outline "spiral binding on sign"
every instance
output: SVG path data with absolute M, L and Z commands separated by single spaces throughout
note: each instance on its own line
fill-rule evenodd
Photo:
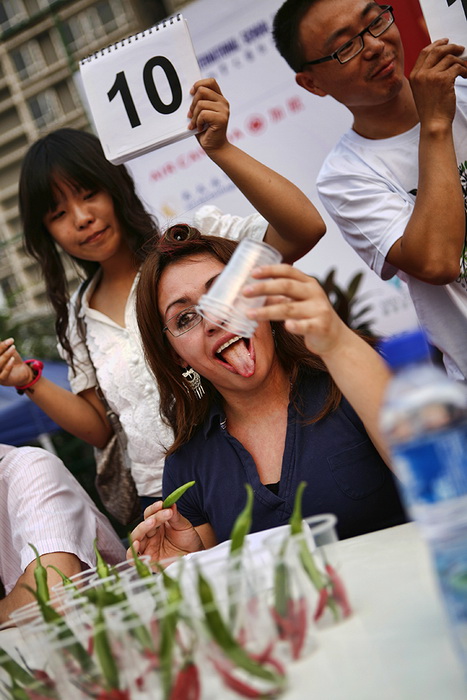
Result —
M 110 45 L 92 53 L 80 60 L 80 64 L 82 65 L 93 60 L 119 49 L 127 45 L 131 44 L 132 41 L 137 41 L 137 40 L 167 27 L 167 25 L 171 25 L 182 19 L 182 15 L 179 12 L 178 14 L 170 17 L 147 29 L 124 38 Z

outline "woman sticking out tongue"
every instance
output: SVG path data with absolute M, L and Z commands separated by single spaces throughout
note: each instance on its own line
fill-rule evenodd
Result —
M 224 343 L 221 346 L 216 352 L 221 359 L 232 371 L 237 373 L 244 377 L 249 377 L 253 375 L 255 370 L 254 352 L 253 354 L 249 348 L 253 349 L 249 339 L 245 339 L 235 335 L 231 340 Z
M 228 538 L 236 517 L 243 506 L 246 481 L 254 490 L 252 532 L 287 523 L 292 511 L 296 489 L 301 481 L 309 482 L 303 500 L 303 517 L 327 511 L 337 514 L 340 537 L 352 536 L 403 522 L 405 518 L 392 477 L 384 461 L 385 454 L 378 430 L 379 405 L 390 373 L 374 349 L 340 320 L 318 282 L 285 263 L 256 269 L 257 282 L 242 291 L 247 296 L 267 296 L 269 304 L 247 313 L 259 323 L 250 341 L 236 336 L 196 313 L 196 305 L 228 263 L 236 244 L 231 241 L 202 235 L 196 230 L 182 224 L 169 229 L 143 264 L 137 295 L 137 317 L 147 358 L 160 388 L 162 414 L 173 429 L 175 438 L 165 462 L 163 490 L 165 496 L 187 481 L 196 482 L 172 508 L 163 509 L 160 501 L 146 508 L 144 521 L 131 534 L 137 550 L 156 559 L 208 547 Z M 190 373 L 190 385 L 183 379 Z

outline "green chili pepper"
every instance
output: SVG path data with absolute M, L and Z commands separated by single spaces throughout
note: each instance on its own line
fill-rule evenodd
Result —
M 149 651 L 155 654 L 155 651 L 152 637 L 147 627 L 142 623 L 138 625 L 135 625 L 131 632 L 131 636 L 140 644 L 141 648 L 145 651 Z M 137 620 L 141 620 L 136 614 L 131 612 L 128 615 L 127 619 L 130 621 Z
M 310 551 L 307 544 L 304 539 L 301 539 L 299 543 L 299 557 L 303 567 L 315 587 L 318 591 L 325 587 L 325 582 L 324 578 L 316 566 L 313 556 Z
M 175 579 L 168 575 L 164 568 L 160 564 L 156 564 L 162 576 L 164 587 L 168 594 L 167 599 L 168 605 L 174 604 L 178 604 L 182 602 L 183 598 L 183 594 L 180 585 L 179 581 Z M 181 577 L 182 573 L 183 560 L 181 559 L 180 563 L 181 563 L 179 576 Z
M 26 584 L 22 586 L 27 589 L 36 599 L 38 603 L 39 609 L 45 622 L 60 625 L 59 630 L 58 638 L 62 640 L 71 639 L 75 639 L 74 643 L 70 645 L 70 652 L 75 658 L 84 670 L 89 671 L 93 669 L 93 664 L 91 659 L 82 645 L 74 636 L 74 634 L 66 624 L 63 617 L 50 605 L 41 601 L 36 591 Z
M 291 534 L 299 536 L 298 545 L 298 551 L 300 562 L 315 588 L 319 591 L 326 587 L 326 579 L 319 570 L 316 565 L 313 557 L 303 536 L 302 523 L 302 502 L 303 492 L 307 484 L 304 480 L 299 485 L 296 492 L 293 511 L 289 521 Z M 338 612 L 336 604 L 332 597 L 328 597 L 326 603 L 332 611 L 335 618 L 338 619 Z
M 46 602 L 42 600 L 36 590 L 35 590 L 28 585 L 23 583 L 23 587 L 27 590 L 33 595 L 37 602 L 39 607 L 39 610 L 45 622 L 49 623 L 53 623 L 57 622 L 62 621 L 63 618 L 57 613 L 55 609 Z
M 29 700 L 30 696 L 28 692 L 24 688 L 20 687 L 14 679 L 12 679 L 12 685 L 9 689 L 11 700 Z
M 293 511 L 289 521 L 291 535 L 300 537 L 298 542 L 299 552 L 299 557 L 303 567 L 311 580 L 314 586 L 319 590 L 325 586 L 325 582 L 322 576 L 316 566 L 313 558 L 303 537 L 302 520 L 302 502 L 303 492 L 307 485 L 306 481 L 302 481 L 298 486 L 295 496 Z
M 169 698 L 172 686 L 172 663 L 176 630 L 178 619 L 178 614 L 175 610 L 170 612 L 166 611 L 160 623 L 160 633 L 161 635 L 159 653 L 160 663 L 160 669 L 164 698 Z
M 10 657 L 4 650 L 0 648 L 0 666 L 9 674 L 12 684 L 8 689 L 12 700 L 45 700 L 49 698 L 52 700 L 59 700 L 55 687 L 55 683 L 45 671 L 32 671 L 26 670 Z M 1 654 L 5 654 L 9 659 L 2 659 Z M 6 683 L 1 684 L 6 686 Z
M 36 681 L 35 677 L 14 660 L 4 649 L 0 647 L 0 667 L 4 669 L 12 679 L 18 681 L 24 686 L 33 685 Z
M 57 567 L 54 565 L 50 564 L 46 567 L 53 569 L 60 577 L 62 581 L 62 584 L 65 585 L 72 587 L 74 590 L 78 590 L 76 586 L 68 576 L 67 576 Z
M 47 603 L 50 599 L 50 595 L 47 582 L 47 571 L 41 562 L 40 556 L 37 549 L 33 544 L 29 543 L 29 545 L 32 549 L 35 555 L 36 561 L 36 565 L 34 571 L 34 577 L 36 585 L 36 589 L 38 598 L 42 603 Z
M 228 559 L 228 593 L 230 602 L 229 607 L 230 624 L 234 627 L 237 614 L 237 606 L 235 602 L 238 595 L 238 576 L 241 570 L 241 553 L 245 539 L 251 528 L 254 493 L 250 484 L 246 483 L 245 488 L 247 492 L 247 498 L 246 503 L 243 509 L 237 517 L 232 528 L 230 537 L 231 541 L 230 550 L 230 555 Z
M 299 483 L 295 496 L 293 511 L 289 521 L 291 533 L 293 535 L 302 533 L 302 502 L 303 492 L 307 485 L 307 482 L 303 481 Z
M 119 675 L 118 668 L 111 649 L 105 626 L 103 611 L 103 606 L 98 596 L 97 615 L 94 624 L 94 650 L 107 687 L 109 689 L 119 689 Z
M 274 574 L 274 601 L 275 609 L 280 618 L 285 618 L 288 611 L 288 602 L 290 598 L 289 581 L 289 575 L 286 564 L 282 561 L 280 561 L 275 565 Z
M 124 593 L 120 593 L 100 587 L 94 587 L 80 591 L 79 590 L 79 595 L 85 597 L 91 603 L 95 605 L 101 605 L 102 607 L 114 605 L 118 604 L 127 599 Z
M 162 508 L 168 508 L 175 504 L 184 493 L 191 487 L 195 484 L 195 481 L 191 481 L 184 484 L 176 489 L 170 494 L 166 497 L 162 504 Z
M 236 518 L 231 534 L 231 538 L 230 555 L 242 549 L 246 535 L 250 532 L 252 519 L 252 514 L 254 493 L 250 484 L 246 483 L 245 488 L 247 492 L 247 501 L 244 508 Z
M 110 568 L 105 561 L 102 556 L 98 549 L 97 544 L 97 538 L 95 538 L 93 543 L 94 549 L 96 556 L 96 572 L 99 578 L 108 578 L 111 574 Z
M 198 571 L 198 593 L 203 606 L 206 625 L 212 637 L 223 650 L 226 655 L 236 665 L 252 675 L 274 684 L 281 688 L 285 680 L 284 676 L 267 668 L 253 659 L 237 642 L 226 625 L 217 607 L 212 589 L 209 583 L 202 574 L 201 571 Z
M 180 607 L 183 599 L 183 595 L 178 581 L 169 576 L 160 565 L 159 569 L 163 578 L 163 583 L 167 593 L 166 611 L 161 620 L 160 624 L 161 638 L 159 652 L 161 677 L 164 694 L 164 698 L 170 699 L 173 682 L 173 660 L 176 630 L 180 616 Z
M 151 569 L 141 560 L 136 552 L 132 541 L 131 534 L 129 534 L 128 537 L 129 542 L 131 551 L 136 569 L 140 577 L 144 578 L 153 576 Z

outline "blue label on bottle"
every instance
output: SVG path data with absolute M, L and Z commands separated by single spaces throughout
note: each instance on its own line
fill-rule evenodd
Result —
M 405 496 L 409 503 L 432 503 L 458 497 L 467 494 L 467 431 L 463 425 L 457 428 L 431 433 L 409 443 L 398 445 L 393 450 L 394 465 L 397 473 L 403 484 L 405 492 Z

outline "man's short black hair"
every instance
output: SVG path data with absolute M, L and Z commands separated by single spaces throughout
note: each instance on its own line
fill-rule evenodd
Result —
M 312 5 L 319 0 L 286 0 L 286 2 L 280 7 L 275 16 L 273 22 L 273 37 L 276 48 L 295 73 L 299 72 L 306 59 L 303 53 L 303 49 L 299 40 L 299 26 L 304 16 Z

